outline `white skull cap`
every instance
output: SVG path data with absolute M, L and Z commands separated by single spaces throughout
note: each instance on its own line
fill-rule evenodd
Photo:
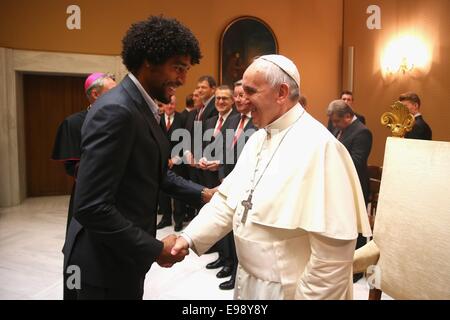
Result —
M 300 89 L 300 76 L 297 68 L 293 62 L 285 56 L 281 55 L 273 54 L 269 54 L 271 55 L 266 55 L 258 57 L 256 60 L 261 59 L 268 61 L 276 65 L 280 68 L 294 80 Z

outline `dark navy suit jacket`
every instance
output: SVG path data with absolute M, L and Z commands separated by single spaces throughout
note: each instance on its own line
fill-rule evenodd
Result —
M 174 197 L 192 204 L 200 205 L 202 187 L 186 181 L 167 170 L 170 146 L 162 130 L 135 84 L 127 76 L 119 85 L 100 97 L 90 109 L 82 129 L 81 157 L 74 203 L 74 217 L 71 221 L 63 250 L 65 268 L 70 264 L 81 268 L 81 281 L 94 286 L 105 287 L 118 287 L 132 283 L 137 279 L 142 279 L 162 251 L 163 243 L 156 239 L 156 216 L 159 192 L 162 190 Z

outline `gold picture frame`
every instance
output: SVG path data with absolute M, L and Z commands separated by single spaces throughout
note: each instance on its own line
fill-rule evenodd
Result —
M 257 17 L 247 16 L 243 16 L 233 20 L 227 25 L 222 34 L 220 42 L 219 83 L 233 86 L 234 82 L 240 80 L 244 71 L 251 63 L 255 57 L 267 54 L 278 54 L 278 45 L 277 40 L 273 31 L 267 23 Z

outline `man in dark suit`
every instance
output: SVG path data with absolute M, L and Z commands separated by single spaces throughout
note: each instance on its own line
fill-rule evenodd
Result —
M 217 115 L 218 113 L 215 106 L 215 97 L 214 95 L 216 87 L 216 82 L 212 76 L 206 75 L 200 77 L 197 82 L 197 86 L 194 92 L 194 101 L 199 99 L 196 104 L 200 104 L 196 109 L 195 116 L 191 119 L 187 119 L 187 128 L 191 135 L 191 148 L 184 153 L 187 161 L 191 163 L 191 175 L 192 181 L 202 184 L 204 184 L 206 180 L 201 169 L 198 166 L 198 161 L 202 156 L 204 144 L 203 143 L 203 134 L 205 130 L 206 121 L 211 118 Z
M 410 112 L 415 118 L 415 122 L 413 127 L 411 131 L 406 133 L 405 138 L 417 139 L 426 140 L 432 140 L 432 131 L 429 125 L 425 121 L 422 116 L 420 112 L 421 101 L 419 97 L 416 93 L 411 92 L 407 92 L 400 95 L 399 100 L 403 104 L 408 108 Z
M 342 100 L 347 103 L 347 104 L 353 111 L 358 120 L 362 122 L 365 126 L 366 122 L 366 121 L 364 116 L 355 112 L 353 108 L 354 108 L 353 104 L 354 100 L 352 91 L 345 90 L 341 92 L 341 100 Z M 329 119 L 327 127 L 328 129 L 332 134 L 335 130 L 335 128 L 330 118 Z
M 203 132 L 205 140 L 203 150 L 203 158 L 200 159 L 199 166 L 203 171 L 204 185 L 210 188 L 214 188 L 221 184 L 218 173 L 218 167 L 215 164 L 223 163 L 223 159 L 227 130 L 234 129 L 230 126 L 233 116 L 237 115 L 237 111 L 233 108 L 234 104 L 233 94 L 231 90 L 227 85 L 217 87 L 215 94 L 215 107 L 219 114 L 206 120 Z M 214 166 L 217 170 L 211 170 Z
M 202 157 L 203 139 L 203 134 L 205 130 L 205 125 L 207 120 L 217 115 L 218 112 L 215 106 L 215 97 L 214 95 L 216 87 L 216 82 L 212 76 L 205 75 L 198 78 L 197 86 L 194 92 L 194 102 L 201 103 L 199 106 L 195 105 L 196 110 L 194 118 L 187 121 L 187 129 L 190 131 L 192 140 L 192 147 L 187 156 L 190 159 L 195 163 Z M 202 182 L 202 172 L 197 170 L 195 178 L 197 182 Z M 201 142 L 201 144 L 194 145 L 196 140 Z
M 219 180 L 222 181 L 233 170 L 243 148 L 249 138 L 257 129 L 253 124 L 249 105 L 245 103 L 244 92 L 242 85 L 242 80 L 235 82 L 234 91 L 234 98 L 237 114 L 230 118 L 230 123 L 229 127 L 234 130 L 234 135 L 232 141 L 226 141 L 225 148 L 224 163 L 219 166 Z M 234 288 L 238 262 L 234 240 L 233 232 L 230 232 L 221 240 L 223 249 L 223 259 L 226 261 L 223 268 L 219 273 L 224 276 L 232 275 L 230 279 L 220 284 L 219 288 L 223 290 L 230 290 Z
M 172 213 L 174 218 L 175 224 L 174 231 L 181 231 L 183 223 L 184 213 L 179 205 L 172 207 L 172 199 L 166 192 L 159 192 L 159 212 L 162 216 L 161 220 L 156 227 L 158 230 L 172 225 Z M 171 137 L 173 132 L 184 127 L 183 120 L 181 114 L 175 111 L 176 105 L 176 97 L 172 96 L 168 104 L 163 103 L 163 109 L 164 111 L 161 117 L 160 125 L 169 142 L 171 152 L 177 143 L 176 141 L 172 141 Z M 171 154 L 168 160 L 168 167 L 179 176 L 182 176 L 178 166 L 181 164 L 182 160 L 179 155 L 173 155 Z
M 215 98 L 214 94 L 216 89 L 216 82 L 213 77 L 208 75 L 204 75 L 199 78 L 197 84 L 196 90 L 199 96 L 202 101 L 203 105 L 198 111 L 196 116 L 196 120 L 204 122 L 208 119 L 217 115 L 218 113 L 215 107 Z
M 175 224 L 174 231 L 181 231 L 184 217 L 185 203 L 175 199 L 173 209 L 172 206 L 172 198 L 164 192 L 160 192 L 159 199 L 159 212 L 163 215 L 161 220 L 157 226 L 157 230 L 172 225 L 172 213 L 173 215 Z M 163 104 L 164 113 L 161 118 L 160 125 L 168 140 L 170 145 L 171 153 L 173 149 L 178 143 L 178 141 L 172 141 L 172 134 L 175 130 L 184 128 L 183 118 L 180 113 L 176 112 L 176 97 L 172 96 L 169 104 Z M 168 160 L 168 167 L 178 175 L 183 177 L 181 165 L 182 165 L 182 154 L 175 155 L 171 154 L 169 159 Z
M 185 103 L 185 107 L 183 111 L 181 112 L 180 113 L 183 124 L 186 125 L 186 122 L 190 113 L 194 111 L 195 111 L 193 96 L 193 94 L 192 93 L 187 96 L 186 95 Z
M 342 100 L 334 100 L 329 104 L 327 113 L 331 120 L 335 129 L 333 133 L 336 137 L 347 149 L 353 161 L 358 175 L 365 201 L 366 207 L 368 203 L 369 187 L 369 178 L 367 161 L 372 147 L 372 132 L 360 121 L 358 121 L 356 115 L 347 103 Z M 356 248 L 359 248 L 365 244 L 366 239 L 359 234 L 357 241 Z M 362 273 L 353 277 L 355 282 L 362 277 Z
M 74 181 L 69 202 L 66 230 L 66 232 L 73 215 L 73 204 L 76 185 L 77 174 L 81 153 L 81 129 L 87 114 L 91 106 L 100 96 L 116 86 L 116 83 L 113 75 L 105 73 L 96 72 L 91 74 L 86 78 L 84 86 L 86 96 L 90 104 L 87 109 L 71 115 L 64 120 L 59 126 L 55 140 L 52 156 L 53 161 L 54 160 L 63 162 L 67 175 L 73 177 Z M 69 290 L 65 284 L 67 280 L 67 274 L 63 271 L 64 277 L 63 296 L 64 300 L 72 300 L 76 299 L 76 292 Z
M 200 180 L 202 184 L 210 188 L 216 188 L 220 183 L 218 172 L 219 164 L 223 162 L 224 149 L 227 130 L 230 129 L 230 118 L 237 113 L 233 107 L 234 101 L 231 89 L 227 86 L 219 86 L 215 91 L 215 108 L 218 114 L 206 120 L 203 129 L 203 135 L 202 158 L 199 159 L 197 167 L 198 167 Z M 218 259 L 205 267 L 208 269 L 213 269 L 222 267 L 227 262 L 224 256 L 224 245 L 223 239 L 214 245 L 210 252 L 217 251 L 219 255 Z M 220 278 L 228 276 L 227 274 L 219 271 L 217 275 Z
M 234 138 L 230 141 L 226 141 L 224 161 L 219 168 L 219 180 L 222 181 L 233 170 L 243 148 L 245 144 L 250 137 L 257 129 L 253 123 L 249 106 L 245 103 L 244 92 L 241 79 L 234 84 L 234 98 L 237 114 L 230 119 L 230 128 L 234 129 Z
M 191 138 L 195 137 L 194 136 L 194 125 L 196 122 L 196 116 L 199 109 L 203 107 L 203 104 L 197 90 L 194 90 L 194 92 L 186 97 L 186 105 L 185 109 L 181 114 L 184 127 L 189 133 Z M 189 146 L 183 155 L 183 162 L 179 165 L 179 169 L 181 172 L 181 176 L 192 181 L 196 182 L 200 181 L 198 177 L 197 170 L 193 161 L 193 157 L 191 157 L 191 151 L 194 147 L 194 142 L 192 138 Z M 192 220 L 196 213 L 196 209 L 186 204 L 184 221 L 188 222 L 188 221 Z
M 132 25 L 123 39 L 122 60 L 130 72 L 119 85 L 98 99 L 89 112 L 82 129 L 81 157 L 74 203 L 74 216 L 70 224 L 63 251 L 65 270 L 69 273 L 75 265 L 81 285 L 75 283 L 78 299 L 142 299 L 145 275 L 155 261 L 163 267 L 169 267 L 183 259 L 187 251 L 175 256 L 169 253 L 177 238 L 172 234 L 161 241 L 156 239 L 156 216 L 158 193 L 163 190 L 178 198 L 194 203 L 208 200 L 207 190 L 186 181 L 167 170 L 170 146 L 159 124 L 158 109 L 154 99 L 167 103 L 177 87 L 184 84 L 189 66 L 199 63 L 201 56 L 198 41 L 190 30 L 176 20 L 162 17 L 152 17 Z
M 90 105 L 84 110 L 76 113 L 69 116 L 59 125 L 52 153 L 52 159 L 63 162 L 67 175 L 72 176 L 76 182 L 77 173 L 81 154 L 81 129 L 87 114 L 91 106 L 100 96 L 116 86 L 114 76 L 110 74 L 96 72 L 91 74 L 86 78 L 84 86 L 86 95 Z M 74 183 L 70 199 L 67 226 L 69 225 L 73 212 L 73 199 L 76 183 Z

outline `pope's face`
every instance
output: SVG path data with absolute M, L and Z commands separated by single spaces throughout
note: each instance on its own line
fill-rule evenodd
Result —
M 243 76 L 243 88 L 245 95 L 245 103 L 251 112 L 253 123 L 259 128 L 263 128 L 278 118 L 280 111 L 277 101 L 278 95 L 278 91 L 269 84 L 260 70 L 258 70 L 251 65 L 245 72 Z

